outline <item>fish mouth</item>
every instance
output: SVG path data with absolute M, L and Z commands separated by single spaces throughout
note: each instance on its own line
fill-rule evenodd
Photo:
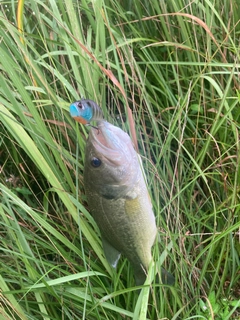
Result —
M 99 185 L 100 187 L 98 192 L 107 198 L 132 197 L 136 195 L 130 192 L 139 179 L 139 160 L 136 151 L 135 151 L 131 140 L 128 134 L 119 128 L 103 120 L 98 121 L 97 127 L 92 127 L 89 133 L 89 138 L 87 143 L 90 159 L 96 157 L 100 159 L 104 165 L 99 167 L 103 169 Z M 96 184 L 94 181 L 94 188 Z
M 123 164 L 126 160 L 131 159 L 131 154 L 128 152 L 133 148 L 129 148 L 125 146 L 132 145 L 132 143 L 129 136 L 123 131 L 119 128 L 112 125 L 106 121 L 99 121 L 97 127 L 92 127 L 90 133 L 90 139 L 94 148 L 97 153 L 101 154 L 110 164 L 119 166 Z

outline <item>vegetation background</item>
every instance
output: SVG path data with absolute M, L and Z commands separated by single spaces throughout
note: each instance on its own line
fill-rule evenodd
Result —
M 0 286 L 1 290 L 0 319 L 7 319 L 204 319 L 240 319 L 240 140 L 240 89 L 239 85 L 240 51 L 240 0 L 186 0 L 166 1 L 106 0 L 12 1 L 0 1 L 0 244 Z M 131 266 L 123 257 L 116 272 L 111 269 L 103 254 L 98 230 L 87 210 L 82 179 L 84 148 L 88 128 L 77 125 L 69 115 L 69 104 L 82 97 L 94 100 L 101 106 L 107 119 L 137 137 L 139 152 L 142 156 L 159 229 L 160 241 L 152 248 L 156 265 L 150 267 L 149 274 L 157 272 L 161 265 L 174 274 L 177 283 L 172 287 L 149 281 L 140 291 L 135 287 Z

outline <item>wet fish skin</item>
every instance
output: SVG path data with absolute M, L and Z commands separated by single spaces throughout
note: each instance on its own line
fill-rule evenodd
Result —
M 96 104 L 92 117 L 86 121 L 97 120 L 97 127 L 91 127 L 86 145 L 85 153 L 84 176 L 84 185 L 90 211 L 100 230 L 101 234 L 104 252 L 109 263 L 115 268 L 121 253 L 130 261 L 133 266 L 136 284 L 140 285 L 144 283 L 149 265 L 152 260 L 151 249 L 156 237 L 157 229 L 151 202 L 146 185 L 141 160 L 134 148 L 129 135 L 119 128 L 103 120 L 96 111 L 98 106 Z M 85 118 L 81 108 L 78 108 L 79 101 L 71 105 L 70 113 L 78 121 Z M 171 276 L 167 271 L 162 270 L 162 276 L 168 283 L 169 277 L 172 284 Z
M 157 231 L 152 206 L 145 183 L 142 169 L 139 162 L 139 157 L 134 149 L 130 138 L 125 132 L 105 121 L 100 121 L 97 129 L 91 127 L 86 147 L 86 156 L 84 170 L 84 184 L 90 211 L 100 230 L 103 241 L 104 252 L 109 262 L 116 267 L 121 252 L 130 261 L 133 266 L 137 284 L 142 284 L 145 279 L 145 274 L 152 259 L 151 248 L 154 242 Z M 93 162 L 97 158 L 101 163 L 98 167 L 94 167 Z

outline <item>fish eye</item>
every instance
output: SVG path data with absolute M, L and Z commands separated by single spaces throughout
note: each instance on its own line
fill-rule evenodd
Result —
M 81 102 L 80 100 L 77 105 L 78 108 L 80 109 L 84 109 L 84 107 L 82 103 Z
M 96 168 L 100 166 L 101 164 L 101 160 L 99 158 L 93 157 L 91 161 L 91 165 Z

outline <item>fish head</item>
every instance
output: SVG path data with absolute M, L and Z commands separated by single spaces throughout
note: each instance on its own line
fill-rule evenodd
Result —
M 139 178 L 139 171 L 140 169 L 138 156 L 134 148 L 129 135 L 119 128 L 105 121 L 98 121 L 98 128 L 92 127 L 90 131 L 86 147 L 84 174 L 84 183 L 88 190 L 96 192 L 105 198 L 114 199 L 121 197 L 134 197 L 131 191 Z

